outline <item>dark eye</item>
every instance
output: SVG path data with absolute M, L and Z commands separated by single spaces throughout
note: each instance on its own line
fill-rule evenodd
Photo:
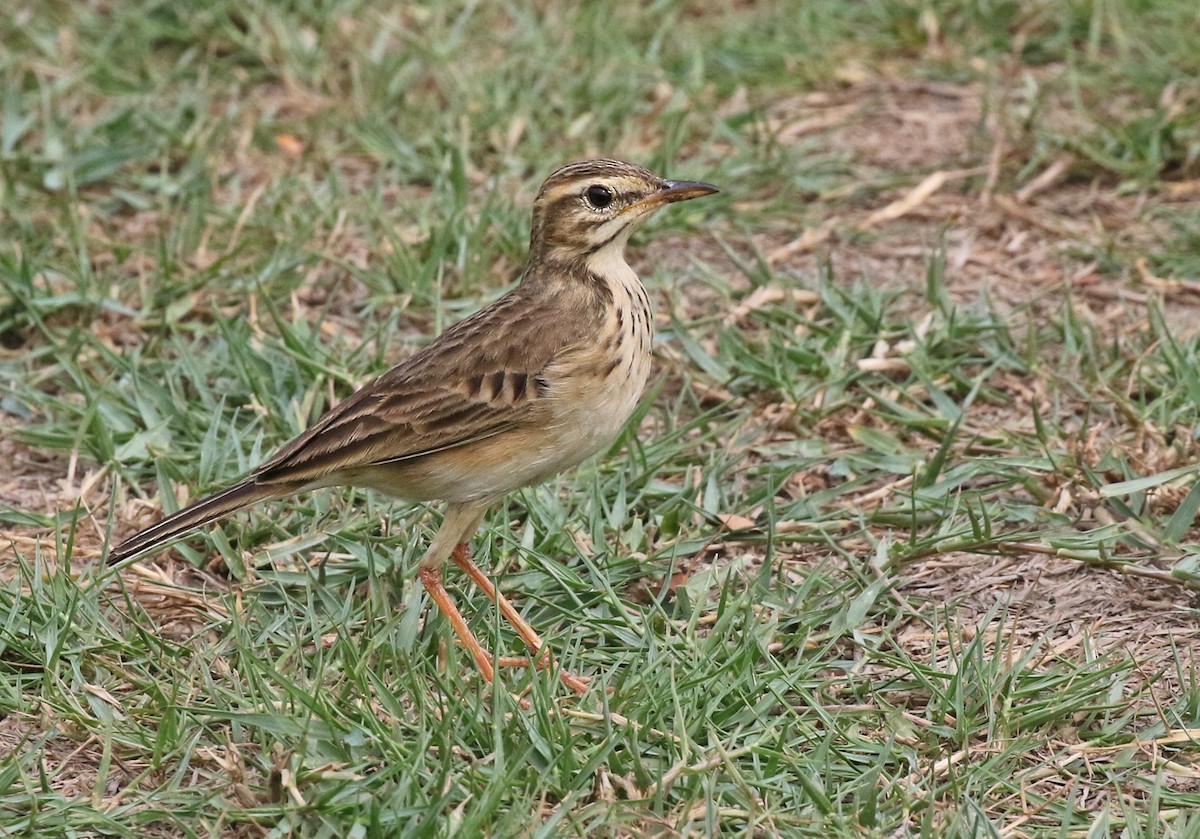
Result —
M 585 197 L 588 203 L 596 209 L 601 210 L 608 208 L 611 204 L 614 198 L 613 192 L 607 187 L 600 185 L 592 185 L 587 188 L 585 192 Z

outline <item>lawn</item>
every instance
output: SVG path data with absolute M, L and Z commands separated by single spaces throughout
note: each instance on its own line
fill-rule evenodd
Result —
M 0 836 L 102 837 L 681 836 L 1200 837 L 1200 81 L 1200 11 L 1193 0 L 659 2 L 648 4 L 212 0 L 16 0 L 0 19 Z M 556 165 L 603 154 L 721 186 L 720 195 L 660 212 L 629 247 L 656 309 L 655 375 L 639 410 L 612 451 L 493 510 L 475 541 L 481 564 L 592 690 L 577 698 L 548 674 L 508 669 L 486 684 L 412 573 L 441 513 L 361 491 L 324 490 L 244 512 L 116 574 L 103 566 L 106 547 L 249 470 L 346 395 L 512 285 L 524 260 L 532 196 Z M 481 592 L 453 573 L 448 584 L 477 635 L 505 654 L 521 645 Z

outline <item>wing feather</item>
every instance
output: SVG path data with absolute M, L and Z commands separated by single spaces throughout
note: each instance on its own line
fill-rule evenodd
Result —
M 562 317 L 562 298 L 533 298 L 519 286 L 492 305 L 451 327 L 432 343 L 327 411 L 312 427 L 274 454 L 252 476 L 256 483 L 309 483 L 321 481 L 334 473 L 406 460 L 464 445 L 539 421 L 546 395 L 543 373 L 554 360 L 586 340 L 588 319 Z M 524 315 L 534 305 L 551 309 L 532 318 Z M 556 325 L 554 331 L 543 328 L 547 321 Z

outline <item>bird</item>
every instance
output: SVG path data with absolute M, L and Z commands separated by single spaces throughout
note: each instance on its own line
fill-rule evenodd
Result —
M 528 256 L 516 285 L 502 297 L 449 327 L 411 356 L 341 401 L 237 483 L 189 505 L 128 538 L 108 551 L 108 565 L 124 565 L 191 531 L 254 504 L 332 485 L 368 488 L 411 502 L 446 502 L 443 520 L 416 567 L 419 580 L 487 681 L 494 681 L 493 662 L 548 667 L 553 662 L 547 644 L 472 560 L 469 542 L 487 511 L 514 490 L 542 482 L 577 465 L 611 445 L 638 404 L 650 374 L 654 320 L 646 290 L 624 257 L 628 239 L 641 222 L 664 206 L 717 193 L 718 188 L 706 182 L 665 179 L 638 165 L 611 159 L 594 159 L 562 166 L 545 179 L 533 203 Z M 530 649 L 530 658 L 494 658 L 474 636 L 443 584 L 443 569 L 449 559 L 486 593 Z M 579 694 L 586 692 L 590 680 L 559 669 L 560 681 Z

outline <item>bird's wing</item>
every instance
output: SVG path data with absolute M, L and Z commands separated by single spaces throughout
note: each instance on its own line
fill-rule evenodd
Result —
M 548 384 L 542 374 L 554 360 L 581 340 L 580 332 L 543 308 L 554 303 L 542 300 L 536 312 L 519 287 L 490 306 L 451 327 L 428 346 L 332 408 L 308 430 L 282 448 L 251 475 L 256 484 L 310 484 L 337 472 L 414 458 L 481 440 L 538 421 Z M 546 321 L 556 324 L 553 334 L 547 334 Z

